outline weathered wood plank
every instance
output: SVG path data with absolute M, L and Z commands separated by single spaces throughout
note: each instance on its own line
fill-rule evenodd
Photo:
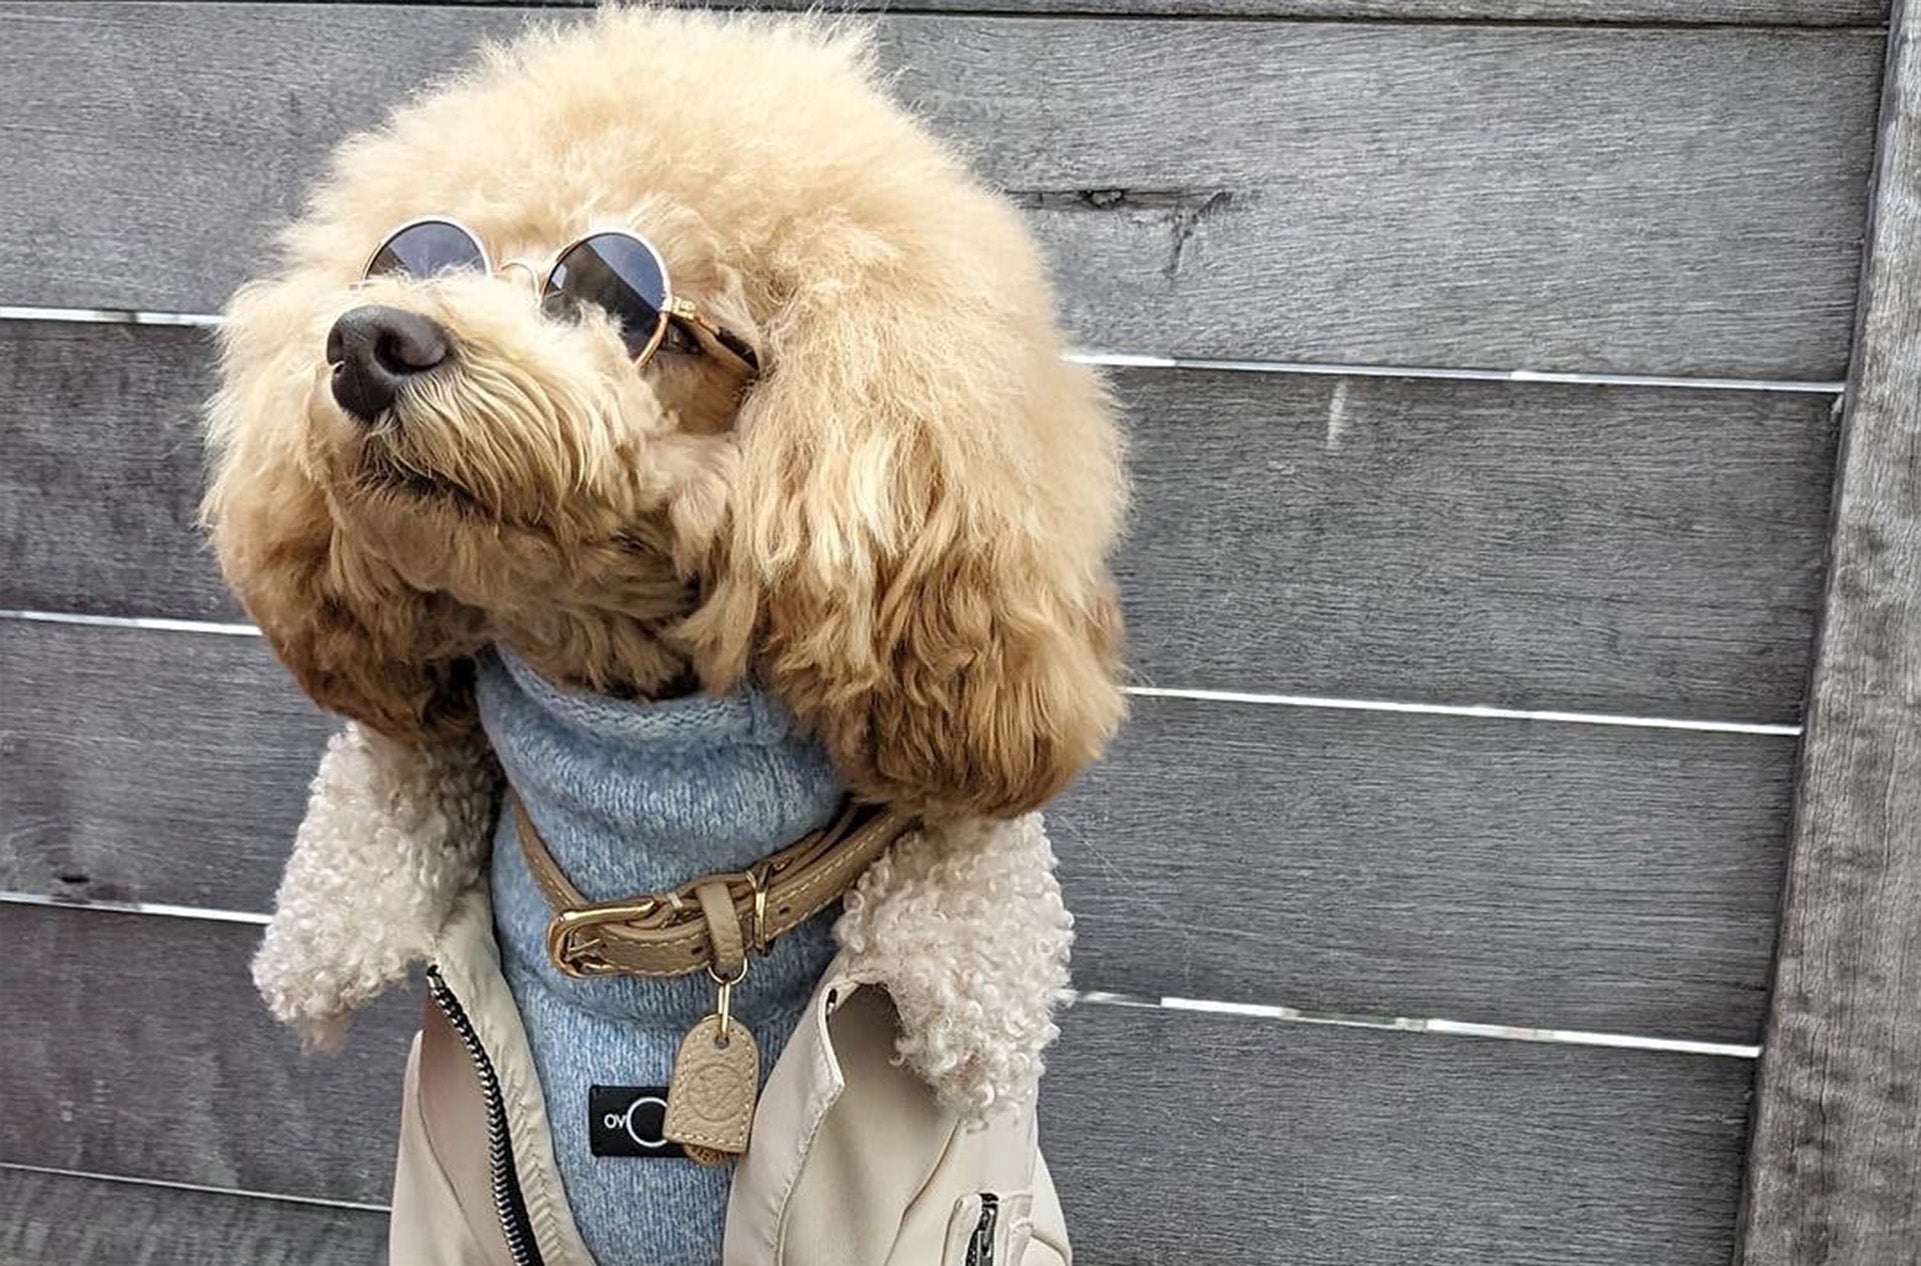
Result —
M 1503 1266 L 1682 1266 L 1728 1260 L 1751 1067 L 1742 1061 L 1337 1030 L 1162 1011 L 1082 1007 L 1069 1012 L 1043 1088 L 1042 1134 L 1076 1240 L 1077 1260 L 1106 1264 L 1210 1263 L 1214 1266 L 1389 1266 L 1499 1263 Z
M 914 0 L 911 9 L 1007 12 L 1055 12 L 1096 15 L 1148 13 L 1182 16 L 1252 16 L 1341 20 L 1418 21 L 1497 21 L 1579 23 L 1644 23 L 1681 26 L 1724 24 L 1830 27 L 1878 24 L 1887 21 L 1888 0 L 1035 0 L 992 0 L 982 5 L 970 0 Z M 872 7 L 899 11 L 875 2 Z
M 22 906 L 0 906 L 0 939 L 11 949 L 1 994 L 8 1023 L 0 1031 L 0 1097 L 7 1105 L 0 1161 L 347 1201 L 382 1202 L 389 1191 L 408 1038 L 417 1027 L 424 991 L 396 991 L 358 1021 L 362 1036 L 335 1055 L 302 1052 L 298 1039 L 272 1021 L 254 991 L 247 966 L 261 929 L 245 924 Z
M 1059 269 L 1068 321 L 1086 343 L 1130 349 L 1365 363 L 1487 365 L 1821 378 L 1843 371 L 1856 278 L 1881 39 L 1878 32 L 1019 18 L 958 15 L 879 18 L 883 55 L 905 98 L 976 157 L 986 177 L 1023 202 Z M 35 108 L 0 120 L 0 167 L 17 174 L 0 191 L 0 292 L 8 303 L 207 310 L 254 266 L 266 225 L 293 211 L 329 145 L 489 35 L 507 35 L 523 21 L 515 10 L 388 6 L 66 4 L 0 8 L 0 77 Z
M 208 1266 L 213 1263 L 253 1266 L 367 1266 L 385 1258 L 385 1214 L 374 1210 L 330 1207 L 280 1200 L 164 1187 L 140 1183 L 0 1168 L 0 1261 L 12 1266 Z
M 1829 402 L 1821 397 L 1165 372 L 1121 377 L 1132 415 L 1137 510 L 1118 569 L 1129 619 L 1129 659 L 1150 684 L 1453 701 L 1775 721 L 1798 717 L 1821 567 L 1833 434 Z
M 1835 429 L 1829 401 L 1820 396 L 1131 370 L 1112 376 L 1129 412 L 1138 505 L 1118 566 L 1129 625 L 1129 659 L 1142 680 L 1159 685 L 1485 703 L 1769 721 L 1797 719 L 1819 589 Z M 212 381 L 204 331 L 0 321 L 0 449 L 14 458 L 0 467 L 0 607 L 238 620 L 192 521 L 202 472 L 193 418 Z
M 1141 700 L 1117 750 L 1050 814 L 1070 903 L 1080 917 L 1075 976 L 1084 988 L 1283 1004 L 1346 1013 L 1382 1012 L 1752 1043 L 1758 1034 L 1784 842 L 1791 739 Z M 318 750 L 320 725 L 255 639 L 0 623 L 0 823 L 0 887 L 73 899 L 124 900 L 266 910 Z
M 1750 1065 L 1744 1061 L 1355 1031 L 1110 1007 L 1079 1007 L 1067 1015 L 1043 1099 L 1043 1130 L 1082 1258 L 1096 1263 L 1203 1262 L 1361 1266 L 1403 1262 L 1694 1266 L 1727 1258 Z M 67 1166 L 80 1156 L 93 1166 L 304 1195 L 378 1201 L 387 1187 L 400 1064 L 413 1016 L 392 1006 L 363 1022 L 342 1056 L 301 1059 L 267 1024 L 241 973 L 251 928 L 75 911 L 0 908 L 6 943 L 23 948 L 9 977 L 9 1025 L 0 1028 L 0 1083 L 10 1092 L 8 1159 Z
M 1114 751 L 1049 816 L 1077 929 L 1075 977 L 1086 986 L 1327 1010 L 1612 1030 L 1745 1043 L 1758 1039 L 1778 900 L 1793 740 L 1781 739 L 1141 700 Z
M 240 619 L 195 522 L 203 468 L 199 408 L 214 390 L 213 341 L 208 330 L 0 321 L 0 509 L 0 608 L 224 619 Z
M 1748 1180 L 1743 1260 L 1751 1266 L 1856 1266 L 1913 1261 L 1921 1240 L 1921 901 L 1921 609 L 1921 312 L 1921 8 L 1904 1 L 1896 9 L 1871 242 L 1834 522 L 1833 558 L 1794 820 L 1785 908 Z
M 1681 26 L 1706 25 L 1858 26 L 1886 22 L 1888 0 L 913 0 L 903 5 L 875 0 L 842 0 L 835 11 L 934 12 L 1056 13 L 1101 17 L 1140 14 L 1204 17 L 1226 16 L 1389 21 L 1497 21 L 1576 23 L 1644 23 Z M 813 8 L 812 0 L 666 0 L 713 8 L 778 10 Z M 591 7 L 598 0 L 528 0 L 529 4 L 556 7 Z M 504 0 L 416 0 L 424 3 L 498 4 Z
M 293 690 L 259 639 L 174 634 L 130 638 L 124 633 L 0 621 L 0 888 L 98 900 L 138 900 L 248 910 L 270 909 L 276 871 L 304 809 L 307 785 L 333 723 Z

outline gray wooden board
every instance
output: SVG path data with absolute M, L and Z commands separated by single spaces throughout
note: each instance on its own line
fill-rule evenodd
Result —
M 1133 418 L 1137 510 L 1119 570 L 1129 618 L 1129 658 L 1148 684 L 1404 698 L 1775 721 L 1797 717 L 1820 578 L 1833 442 L 1830 403 L 1824 397 L 1551 387 L 1462 382 L 1283 377 L 1163 371 L 1121 378 Z
M 1334 1029 L 1150 1010 L 1084 1006 L 1069 1012 L 1045 1089 L 1042 1130 L 1083 1260 L 1114 1266 L 1184 1261 L 1362 1266 L 1381 1262 L 1673 1265 L 1726 1260 L 1750 1066 L 1746 1061 Z M 341 1055 L 302 1057 L 270 1025 L 243 977 L 254 929 L 199 921 L 0 907 L 0 929 L 18 957 L 6 980 L 8 1025 L 0 1029 L 0 1083 L 11 1102 L 2 1159 L 304 1195 L 377 1202 L 387 1190 L 401 1062 L 417 995 L 363 1020 Z
M 1132 432 L 1137 507 L 1118 565 L 1129 626 L 1128 657 L 1140 680 L 1154 685 L 1447 701 L 1766 721 L 1797 719 L 1821 574 L 1835 425 L 1824 396 L 1123 369 L 1113 374 Z M 0 540 L 0 607 L 239 620 L 192 521 L 201 478 L 194 414 L 210 388 L 209 347 L 204 331 L 0 321 Z
M 876 0 L 841 0 L 825 6 L 809 0 L 666 0 L 687 7 L 776 10 L 822 7 L 835 11 L 932 12 L 1060 13 L 1091 17 L 1139 14 L 1174 16 L 1232 16 L 1395 21 L 1497 21 L 1579 23 L 1646 23 L 1664 25 L 1717 25 L 1852 26 L 1884 23 L 1889 9 L 1886 0 L 1516 0 L 916 0 L 898 5 Z M 600 0 L 530 0 L 518 6 L 590 7 Z M 503 0 L 416 0 L 423 3 L 500 4 Z M 358 3 L 363 0 L 323 0 L 327 2 Z
M 109 325 L 0 321 L 0 608 L 224 619 L 239 619 L 196 524 L 203 463 L 199 406 L 213 391 L 213 341 L 206 330 Z
M 1882 39 L 1879 32 L 1033 18 L 958 15 L 880 18 L 884 56 L 905 98 L 976 157 L 987 178 L 1021 200 L 1058 266 L 1069 324 L 1086 343 L 1128 349 L 1363 363 L 1484 365 L 1814 378 L 1839 377 L 1847 355 Z M 461 57 L 480 35 L 510 33 L 523 18 L 505 9 L 267 5 L 13 4 L 0 9 L 0 75 L 15 103 L 0 128 L 0 302 L 198 311 L 214 308 L 253 266 L 266 226 L 292 211 L 332 142 Z
M 1482 1266 L 1717 1265 L 1728 1260 L 1751 1069 L 1744 1061 L 1312 1027 L 1224 1016 L 1084 1006 L 1069 1012 L 1042 1091 L 1042 1137 L 1082 1260 L 1101 1266 L 1162 1266 L 1174 1263 L 1317 1266 Z
M 902 6 L 863 2 L 833 7 L 882 9 L 886 11 L 941 10 L 1072 13 L 1092 17 L 1139 13 L 1178 16 L 1250 16 L 1336 20 L 1553 22 L 1558 23 L 1643 23 L 1668 26 L 1711 25 L 1853 26 L 1885 23 L 1888 0 L 985 0 L 915 0 Z M 738 7 L 804 7 L 800 0 L 782 0 L 775 4 L 743 4 Z M 594 0 L 560 0 L 584 5 Z
M 138 900 L 258 911 L 270 908 L 276 872 L 306 803 L 306 788 L 332 723 L 293 689 L 259 639 L 173 634 L 148 635 L 0 621 L 0 888 L 98 900 Z
M 374 1210 L 330 1207 L 273 1199 L 0 1167 L 0 1262 L 10 1266 L 368 1266 L 385 1259 L 385 1214 Z
M 1611 1030 L 1751 1044 L 1759 1037 L 1785 841 L 1792 739 L 1628 730 L 1142 700 L 1115 750 L 1049 816 L 1078 933 L 1074 975 L 1086 986 L 1317 1009 Z
M 1784 841 L 1791 739 L 1141 700 L 1116 752 L 1050 813 L 1070 904 L 1080 916 L 1075 978 L 1083 988 L 1285 1004 L 1337 1012 L 1382 1012 L 1752 1043 L 1757 1035 Z M 58 897 L 267 910 L 324 728 L 254 639 L 0 622 L 0 888 Z
M 1742 1261 L 1749 1266 L 1879 1266 L 1915 1262 L 1921 1245 L 1921 927 L 1921 586 L 1921 246 L 1921 7 L 1897 4 L 1874 227 L 1835 513 L 1833 561 L 1795 812 L 1780 949 L 1754 1133 Z
M 9 947 L 8 969 L 0 979 L 0 1099 L 8 1105 L 0 1126 L 0 1161 L 336 1200 L 383 1201 L 390 1187 L 408 1037 L 418 1025 L 424 990 L 396 990 L 359 1021 L 365 1040 L 349 1042 L 337 1055 L 302 1051 L 299 1039 L 273 1022 L 252 986 L 247 967 L 261 928 L 243 923 L 0 905 L 0 943 Z

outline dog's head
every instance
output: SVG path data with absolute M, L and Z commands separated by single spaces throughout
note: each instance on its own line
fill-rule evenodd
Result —
M 399 112 L 385 130 L 346 143 L 271 278 L 242 289 L 227 313 L 221 390 L 209 409 L 214 472 L 206 512 L 227 577 L 286 665 L 318 701 L 395 737 L 428 737 L 472 725 L 471 655 L 499 639 L 557 681 L 644 698 L 757 676 L 822 740 L 855 793 L 940 814 L 1011 814 L 1044 801 L 1096 754 L 1118 719 L 1115 610 L 1105 562 L 1124 501 L 1111 409 L 1095 376 L 1065 361 L 1041 264 L 1017 217 L 876 88 L 865 39 L 818 23 L 640 11 L 617 11 L 492 52 L 482 72 Z M 539 296 L 555 252 L 602 229 L 634 233 L 656 247 L 674 287 L 759 362 L 756 374 L 688 327 L 637 366 L 631 330 L 591 303 L 558 311 Z M 484 245 L 492 270 L 365 277 L 370 256 L 399 226 L 427 216 L 458 220 Z

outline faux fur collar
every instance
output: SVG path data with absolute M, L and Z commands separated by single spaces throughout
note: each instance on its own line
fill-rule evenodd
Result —
M 1053 1008 L 1065 996 L 1071 927 L 1054 874 L 1054 857 L 1038 814 L 1008 822 L 981 821 L 911 834 L 865 873 L 834 929 L 841 948 L 838 970 L 887 989 L 900 1017 L 899 1054 L 946 1104 L 973 1118 L 1031 1105 L 1042 1069 L 1041 1051 L 1057 1036 Z M 438 934 L 461 892 L 482 881 L 499 784 L 499 774 L 484 744 L 424 748 L 396 744 L 351 724 L 328 744 L 278 892 L 275 913 L 253 965 L 254 980 L 275 1016 L 321 1047 L 339 1043 L 352 1013 L 432 957 Z

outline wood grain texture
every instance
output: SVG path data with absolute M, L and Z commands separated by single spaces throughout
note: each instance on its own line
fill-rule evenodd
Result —
M 914 0 L 911 8 L 1030 12 L 1063 12 L 1094 15 L 1150 13 L 1180 16 L 1254 16 L 1336 20 L 1548 22 L 1559 23 L 1641 23 L 1678 26 L 1729 24 L 1831 27 L 1880 24 L 1887 20 L 1887 0 L 1037 0 L 994 0 L 982 5 L 970 0 Z
M 1183 1013 L 1083 1006 L 1069 1011 L 1042 1090 L 1042 1142 L 1059 1186 L 1079 1261 L 1111 1266 L 1208 1263 L 1212 1266 L 1438 1266 L 1496 1263 L 1506 1266 L 1683 1266 L 1727 1261 L 1751 1068 L 1743 1061 L 1320 1028 Z
M 1116 748 L 1048 816 L 1077 928 L 1074 975 L 1083 986 L 1334 1011 L 1533 1024 L 1748 1043 L 1759 1040 L 1784 848 L 1793 739 L 1528 724 L 1142 700 Z
M 1044 1092 L 1042 1129 L 1082 1259 L 1114 1266 L 1200 1260 L 1225 1266 L 1286 1261 L 1316 1266 L 1596 1263 L 1677 1266 L 1726 1260 L 1750 1066 L 1745 1061 L 1366 1032 L 1107 1007 L 1080 1007 L 1066 1015 Z M 399 1077 L 413 1013 L 387 1004 L 361 1021 L 342 1056 L 301 1058 L 267 1024 L 242 974 L 254 930 L 182 920 L 0 907 L 0 931 L 25 953 L 8 979 L 11 1024 L 0 1028 L 0 1083 L 13 1101 L 3 1159 L 65 1166 L 82 1156 L 94 1167 L 302 1195 L 379 1201 L 388 1183 Z
M 384 1259 L 386 1214 L 374 1210 L 337 1208 L 241 1195 L 176 1189 L 148 1184 L 0 1168 L 0 1261 L 9 1266 L 367 1266 Z
M 1119 565 L 1131 662 L 1148 684 L 1434 700 L 1775 721 L 1797 718 L 1819 586 L 1834 432 L 1829 401 L 1820 397 L 1164 372 L 1119 378 L 1132 418 L 1136 513 Z
M 1374 0 L 916 0 L 900 5 L 876 0 L 839 0 L 834 11 L 1057 13 L 1095 18 L 1139 14 L 1190 17 L 1236 16 L 1331 20 L 1552 22 L 1559 23 L 1643 23 L 1678 26 L 1709 25 L 1853 26 L 1885 23 L 1888 9 L 1886 0 Z M 813 8 L 812 0 L 683 0 L 712 9 L 781 10 Z M 528 0 L 529 4 L 556 7 L 591 7 L 598 0 Z M 501 4 L 506 0 L 415 0 L 422 3 Z
M 1068 322 L 1083 342 L 1116 348 L 1361 363 L 1483 365 L 1819 378 L 1841 375 L 1852 312 L 1882 37 L 1877 32 L 1027 18 L 957 15 L 879 18 L 881 51 L 902 95 L 1023 206 L 1058 268 Z M 9 303 L 210 310 L 254 267 L 267 225 L 292 212 L 331 143 L 460 58 L 479 36 L 509 34 L 523 20 L 514 10 L 375 6 L 73 4 L 0 8 L 0 77 L 37 108 L 0 122 L 0 167 L 18 173 L 0 192 L 0 292 Z
M 0 1097 L 7 1105 L 0 1161 L 336 1200 L 379 1202 L 389 1193 L 408 1040 L 418 1024 L 425 991 L 396 990 L 356 1022 L 359 1037 L 337 1054 L 304 1053 L 296 1036 L 275 1024 L 254 991 L 247 967 L 261 931 L 255 926 L 163 917 L 0 905 L 0 938 L 12 955 L 0 992 L 8 1022 L 0 1031 Z
M 269 909 L 277 870 L 305 806 L 307 785 L 333 723 L 297 693 L 258 639 L 170 634 L 129 637 L 123 632 L 0 621 L 0 888 L 66 898 L 159 902 L 247 910 Z
M 1921 303 L 1921 8 L 1897 5 L 1873 227 L 1834 524 L 1833 559 L 1798 791 L 1778 963 L 1749 1171 L 1743 1256 L 1748 1266 L 1869 1266 L 1913 1262 L 1921 1242 L 1921 894 L 1921 590 Z
M 1753 1042 L 1758 1032 L 1785 836 L 1790 739 L 1140 700 L 1118 748 L 1049 814 L 1070 904 L 1080 916 L 1075 975 L 1082 988 L 1275 1003 L 1346 1013 L 1388 1013 Z M 0 794 L 0 887 L 73 900 L 123 900 L 266 911 L 320 745 L 320 724 L 256 640 L 0 622 Z
M 200 406 L 214 391 L 214 346 L 208 331 L 194 329 L 0 321 L 0 507 L 0 608 L 240 619 L 195 522 L 203 469 Z
M 1113 374 L 1131 432 L 1137 507 L 1117 565 L 1128 622 L 1128 658 L 1140 680 L 1157 685 L 1465 702 L 1766 721 L 1797 720 L 1820 584 L 1835 421 L 1823 396 L 1138 370 Z M 0 607 L 239 620 L 192 520 L 201 480 L 195 414 L 210 389 L 209 344 L 198 330 L 0 322 L 0 449 L 14 458 L 0 466 Z

